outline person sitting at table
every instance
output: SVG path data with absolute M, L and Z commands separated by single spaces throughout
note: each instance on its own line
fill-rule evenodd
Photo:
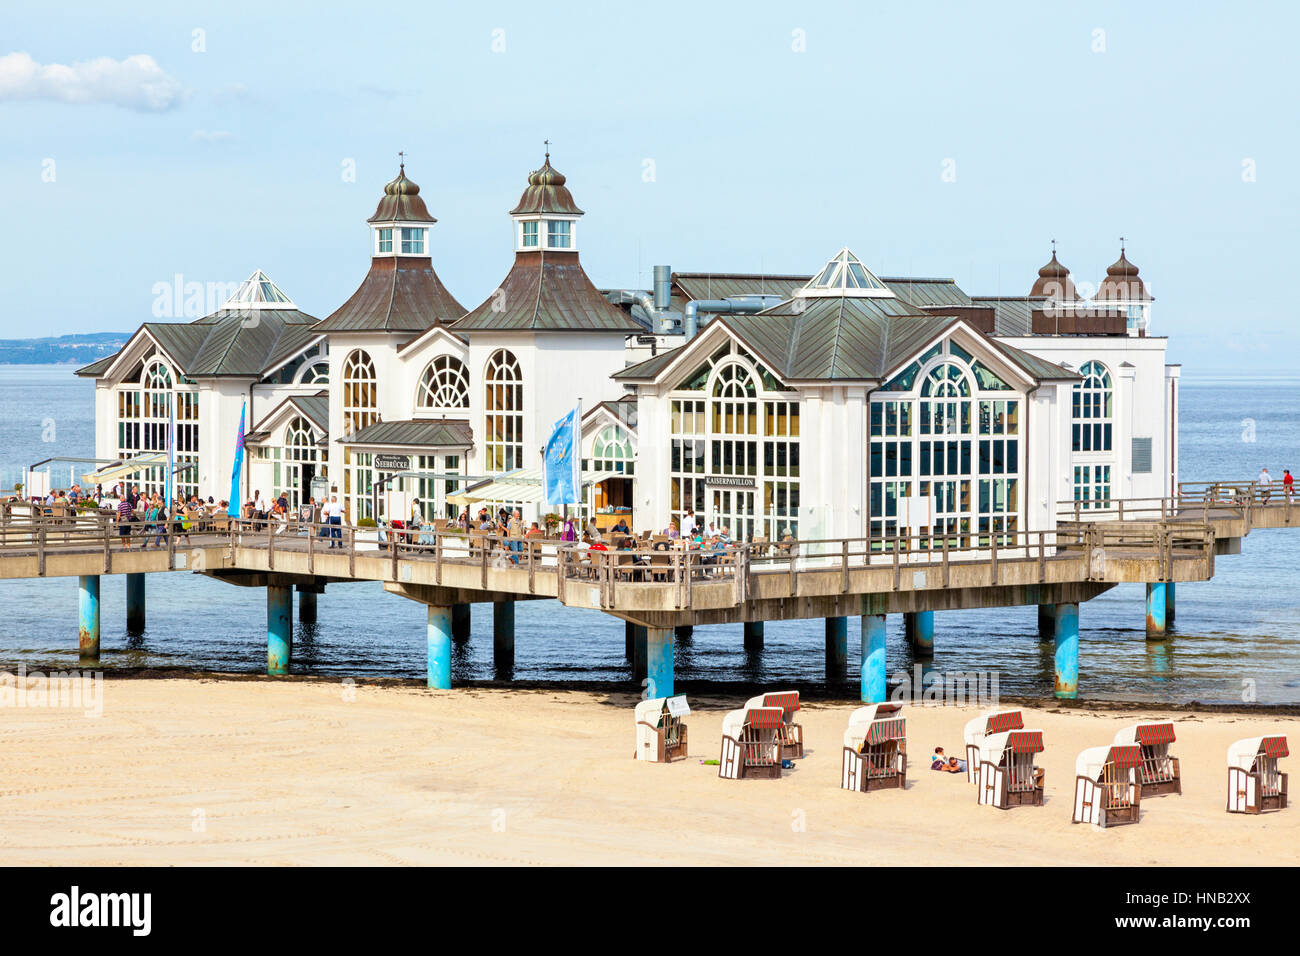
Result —
M 617 534 L 631 534 L 631 530 L 624 518 L 620 517 L 616 524 L 611 528 L 611 532 Z

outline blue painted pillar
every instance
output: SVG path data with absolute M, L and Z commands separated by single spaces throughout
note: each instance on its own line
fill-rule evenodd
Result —
M 641 681 L 647 677 L 648 657 L 647 636 L 647 627 L 635 625 L 633 654 L 634 676 L 637 681 Z
M 825 650 L 826 676 L 827 680 L 844 675 L 847 665 L 847 617 L 840 616 L 825 618 Z
M 1146 587 L 1146 633 L 1148 639 L 1161 639 L 1165 637 L 1167 629 L 1166 612 L 1166 591 L 1167 585 L 1163 583 L 1149 583 Z
M 860 698 L 863 703 L 883 703 L 886 699 L 886 616 L 882 614 L 863 614 L 861 620 Z
M 459 603 L 452 606 L 452 636 L 454 641 L 461 642 L 469 639 L 471 632 L 471 613 L 472 605 L 468 603 Z
M 744 625 L 744 647 L 746 651 L 760 651 L 763 649 L 764 637 L 764 622 L 760 621 L 754 622 L 746 622 Z
M 646 690 L 650 697 L 665 697 L 674 695 L 674 628 L 645 628 L 645 637 L 647 672 Z
M 1038 631 L 1040 640 L 1049 640 L 1055 637 L 1055 606 L 1051 604 L 1038 604 Z
M 98 662 L 100 655 L 100 577 L 96 575 L 79 576 L 79 654 L 81 662 Z
M 432 689 L 451 689 L 451 647 L 453 623 L 453 612 L 451 607 L 432 605 L 427 607 L 427 686 Z
M 1074 699 L 1078 697 L 1079 623 L 1079 609 L 1077 603 L 1060 603 L 1055 606 L 1055 697 L 1065 699 Z
M 126 629 L 128 634 L 135 635 L 143 633 L 146 623 L 146 577 L 144 573 L 132 573 L 126 575 Z
M 305 590 L 298 587 L 299 621 L 304 624 L 314 624 L 317 620 L 317 592 L 310 590 Z
M 1175 590 L 1176 586 L 1173 582 L 1165 584 L 1166 600 L 1165 604 L 1166 610 L 1166 625 L 1173 625 L 1175 617 Z
M 291 658 L 292 642 L 292 587 L 285 585 L 269 585 L 267 589 L 267 674 L 273 676 L 287 675 Z
M 934 622 L 934 611 L 918 611 L 905 613 L 905 633 L 912 648 L 914 657 L 921 658 L 933 658 Z
M 493 602 L 493 641 L 494 663 L 499 667 L 513 665 L 515 652 L 515 602 L 508 600 Z

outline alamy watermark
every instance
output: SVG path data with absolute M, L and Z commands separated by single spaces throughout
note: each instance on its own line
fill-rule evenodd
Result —
M 100 718 L 103 713 L 103 671 L 90 672 L 74 671 L 45 673 L 40 671 L 27 671 L 26 666 L 20 664 L 16 673 L 0 671 L 0 708 L 53 709 L 82 709 L 86 718 Z
M 959 671 L 945 672 L 923 669 L 922 665 L 916 663 L 911 672 L 899 671 L 890 676 L 895 685 L 889 701 L 928 706 L 966 706 L 997 707 L 999 702 L 1000 671 Z

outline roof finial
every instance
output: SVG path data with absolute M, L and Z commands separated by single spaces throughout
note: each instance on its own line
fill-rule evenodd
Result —
M 1120 237 L 1121 247 L 1121 256 L 1125 255 L 1125 237 Z
M 404 151 L 399 151 L 399 174 L 404 174 Z
M 1056 240 L 1051 238 L 1052 252 L 1053 258 L 1055 258 L 1056 252 Z
M 545 152 L 545 159 L 548 164 L 549 162 L 549 139 L 544 140 Z

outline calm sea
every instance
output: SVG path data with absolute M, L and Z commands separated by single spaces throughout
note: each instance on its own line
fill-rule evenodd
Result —
M 1177 621 L 1167 642 L 1148 643 L 1144 634 L 1144 595 L 1141 585 L 1122 585 L 1081 607 L 1080 692 L 1091 699 L 1169 702 L 1241 702 L 1244 681 L 1251 681 L 1260 703 L 1300 703 L 1300 603 L 1295 580 L 1300 571 L 1300 531 L 1252 532 L 1240 556 L 1220 557 L 1213 582 L 1178 586 Z M 147 631 L 136 638 L 125 634 L 125 581 L 107 576 L 101 585 L 103 669 L 171 668 L 254 673 L 265 671 L 265 592 L 230 586 L 195 575 L 171 573 L 148 578 Z M 1300 379 L 1290 373 L 1200 373 L 1186 374 L 1182 388 L 1181 467 L 1184 480 L 1253 476 L 1265 464 L 1275 476 L 1300 462 Z M 425 608 L 384 592 L 378 583 L 332 584 L 319 600 L 319 623 L 296 626 L 293 671 L 300 674 L 420 678 L 425 667 Z M 93 384 L 76 378 L 67 366 L 0 366 L 0 486 L 11 487 L 25 466 L 49 457 L 93 455 Z M 517 603 L 515 680 L 632 683 L 632 671 L 624 656 L 623 624 L 596 612 L 563 608 L 552 602 Z M 821 620 L 767 624 L 764 650 L 750 654 L 743 649 L 741 625 L 702 627 L 676 649 L 678 681 L 809 685 L 824 680 L 824 634 Z M 1036 610 L 1030 607 L 937 614 L 934 665 L 940 671 L 997 670 L 1003 695 L 1051 694 L 1052 649 L 1036 637 Z M 0 669 L 73 667 L 77 658 L 77 579 L 53 578 L 0 582 Z M 472 639 L 455 650 L 453 680 L 497 680 L 492 661 L 490 605 L 474 605 Z M 913 668 L 898 616 L 889 620 L 888 655 L 890 672 Z M 850 673 L 857 673 L 858 621 L 850 619 Z M 68 466 L 54 467 L 55 484 L 65 484 Z

